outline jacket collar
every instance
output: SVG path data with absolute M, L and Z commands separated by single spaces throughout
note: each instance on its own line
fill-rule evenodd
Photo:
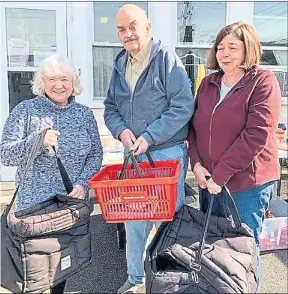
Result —
M 127 51 L 124 49 L 122 49 L 115 58 L 114 67 L 123 74 L 125 75 L 127 61 L 129 56 Z M 162 47 L 161 42 L 158 38 L 153 36 L 151 39 L 152 42 L 151 47 L 151 51 L 149 61 L 149 64 L 152 60 L 158 53 Z
M 255 65 L 251 68 L 245 71 L 244 75 L 240 80 L 238 84 L 237 82 L 237 87 L 241 87 L 246 85 L 252 81 L 258 73 L 259 67 Z M 221 84 L 222 78 L 224 74 L 222 71 L 219 71 L 213 75 L 212 76 L 210 82 L 218 86 L 219 87 L 221 87 Z

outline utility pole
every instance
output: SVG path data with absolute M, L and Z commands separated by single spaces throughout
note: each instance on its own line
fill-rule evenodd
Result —
M 183 42 L 187 43 L 186 42 L 192 43 L 194 40 L 194 38 L 195 24 L 192 23 L 195 12 L 193 5 L 193 2 L 188 1 L 184 1 L 184 6 L 185 4 L 184 10 L 182 16 L 183 21 L 183 25 L 182 26 L 185 30 L 183 41 Z

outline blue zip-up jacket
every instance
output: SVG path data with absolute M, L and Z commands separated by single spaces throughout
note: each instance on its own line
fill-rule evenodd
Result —
M 114 137 L 119 140 L 119 135 L 127 128 L 133 132 L 136 138 L 142 135 L 149 144 L 149 150 L 160 149 L 183 143 L 186 140 L 188 132 L 188 123 L 194 111 L 194 106 L 190 83 L 184 67 L 180 59 L 172 49 L 167 47 L 163 47 L 158 39 L 153 36 L 149 64 L 139 77 L 132 94 L 125 76 L 126 67 L 128 56 L 128 52 L 124 49 L 118 54 L 115 60 L 114 67 L 106 99 L 104 103 L 105 107 L 104 117 L 106 125 Z

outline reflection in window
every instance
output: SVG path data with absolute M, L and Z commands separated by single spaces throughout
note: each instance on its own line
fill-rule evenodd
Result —
M 133 4 L 133 3 L 143 8 L 147 13 L 148 7 L 148 2 L 94 2 L 94 41 L 103 43 L 101 45 L 93 46 L 93 66 L 94 88 L 94 100 L 103 100 L 106 96 L 108 87 L 110 80 L 113 67 L 114 60 L 116 56 L 122 49 L 122 47 L 111 47 L 109 43 L 118 43 L 120 42 L 117 36 L 117 32 L 116 17 L 117 12 L 120 7 L 128 3 Z
M 132 2 L 94 2 L 94 41 L 101 42 L 119 42 L 117 35 L 116 24 L 116 15 L 119 8 L 124 5 L 128 3 L 133 4 Z M 148 6 L 148 2 L 133 2 L 137 5 L 143 8 L 147 13 Z
M 54 53 L 56 49 L 56 11 L 30 9 L 10 8 L 6 8 L 7 36 L 7 47 L 8 57 L 7 55 L 8 66 L 39 66 L 38 61 L 44 59 L 42 58 Z
M 274 65 L 287 66 L 288 64 L 288 60 L 287 51 L 285 50 L 263 50 L 263 53 L 261 61 L 261 65 Z
M 195 2 L 185 1 L 183 2 L 177 2 L 177 26 L 178 30 L 177 35 L 177 39 L 178 43 L 206 44 L 210 44 L 214 42 L 219 31 L 225 26 L 226 14 L 226 2 Z M 207 16 L 210 16 L 208 21 Z
M 35 97 L 35 96 L 32 92 L 31 88 L 31 84 L 30 82 L 33 78 L 34 72 L 17 72 L 13 71 L 13 72 L 9 71 L 8 74 L 9 99 L 9 111 L 11 112 L 14 107 L 22 101 L 25 100 L 30 99 Z
M 284 97 L 288 97 L 288 75 L 287 71 L 285 71 L 275 68 L 276 69 L 271 69 L 275 74 L 279 83 L 281 91 L 281 96 Z
M 269 46 L 288 46 L 287 37 L 287 12 L 288 2 L 254 2 L 254 17 L 253 21 L 256 28 L 261 41 L 262 45 Z
M 176 48 L 176 52 L 180 58 L 184 65 L 187 73 L 192 85 L 195 83 L 197 75 L 197 67 L 200 63 L 205 65 L 210 51 L 210 49 L 200 49 L 192 48 L 194 49 L 186 48 Z M 210 70 L 205 67 L 206 76 L 214 71 Z M 192 91 L 194 96 L 194 86 L 192 86 Z
M 123 49 L 120 47 L 100 47 L 96 46 L 98 47 L 93 47 L 93 66 L 94 88 L 94 100 L 102 99 L 106 96 L 110 80 L 114 62 L 116 55 Z
M 269 69 L 273 71 L 275 74 L 279 83 L 282 97 L 288 97 L 288 74 L 286 70 L 281 69 L 278 65 L 287 65 L 287 51 L 273 50 L 265 50 L 262 58 L 261 65 L 269 65 Z M 176 52 L 180 58 L 184 65 L 187 73 L 192 85 L 194 86 L 197 76 L 197 64 L 205 64 L 209 54 L 210 49 L 183 48 L 176 48 Z M 205 67 L 206 76 L 210 74 L 215 70 L 210 70 Z M 194 87 L 192 86 L 192 91 L 194 96 Z M 278 61 L 283 57 L 281 63 Z M 273 65 L 277 65 L 276 67 L 272 67 Z

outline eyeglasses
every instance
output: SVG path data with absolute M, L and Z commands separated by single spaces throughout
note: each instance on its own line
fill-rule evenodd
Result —
M 46 76 L 45 80 L 51 84 L 54 85 L 59 81 L 62 84 L 66 85 L 72 83 L 72 80 L 68 78 L 47 78 Z

